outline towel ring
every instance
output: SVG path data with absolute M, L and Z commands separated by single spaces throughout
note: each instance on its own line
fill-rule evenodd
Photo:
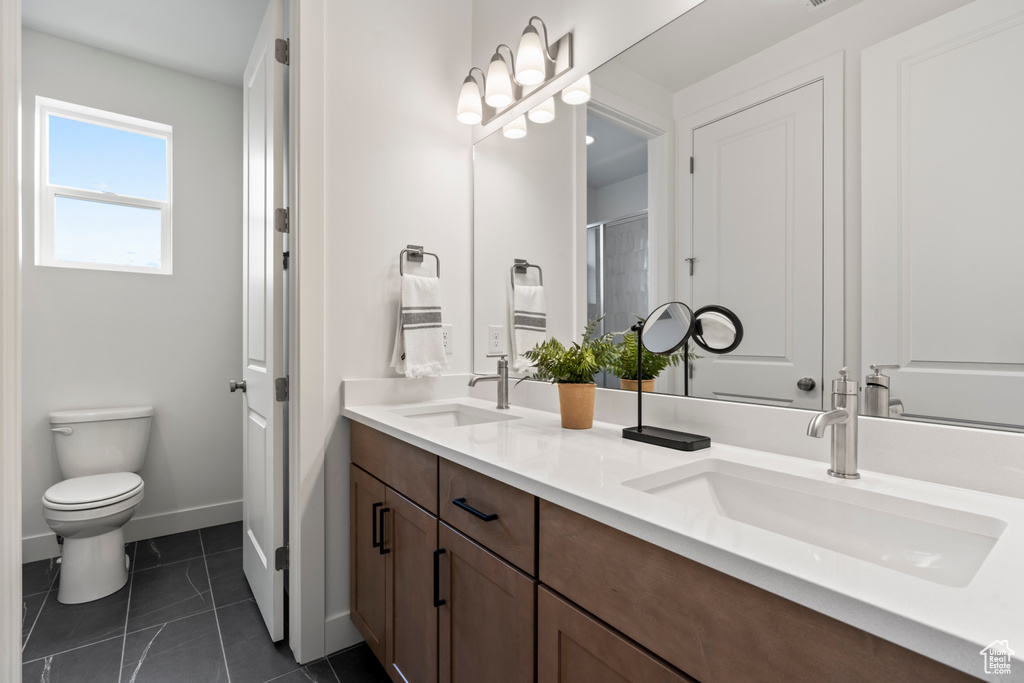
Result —
M 399 259 L 400 275 L 404 275 L 404 271 L 403 264 L 408 253 L 408 260 L 412 262 L 422 262 L 424 255 L 432 256 L 436 261 L 436 276 L 439 280 L 440 272 L 440 260 L 437 254 L 429 252 L 425 252 L 422 246 L 414 245 L 409 244 L 405 249 L 401 250 Z
M 543 273 L 541 267 L 535 264 L 530 264 L 526 259 L 514 259 L 514 263 L 510 269 L 510 280 L 513 287 L 515 287 L 514 276 L 517 272 L 525 274 L 528 268 L 535 268 L 538 270 L 539 280 L 539 285 L 543 287 Z

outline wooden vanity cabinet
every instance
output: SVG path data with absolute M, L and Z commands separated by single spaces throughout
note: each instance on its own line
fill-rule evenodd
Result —
M 534 625 L 536 581 L 443 522 L 439 525 L 439 543 L 444 550 L 440 566 L 440 596 L 444 603 L 439 610 L 439 680 L 446 683 L 476 683 L 483 682 L 532 683 L 534 679 Z
M 561 598 L 544 586 L 538 590 L 537 606 L 538 616 L 537 638 L 538 683 L 696 683 L 693 679 L 663 662 L 585 612 Z
M 395 683 L 433 683 L 437 681 L 532 683 L 534 676 L 536 579 L 485 547 L 492 542 L 501 553 L 535 574 L 536 497 L 447 462 L 441 464 L 443 512 L 457 522 L 462 533 L 433 514 L 438 508 L 438 462 L 435 455 L 353 422 L 351 432 L 350 503 L 351 613 L 353 622 Z M 452 504 L 458 498 L 466 507 Z

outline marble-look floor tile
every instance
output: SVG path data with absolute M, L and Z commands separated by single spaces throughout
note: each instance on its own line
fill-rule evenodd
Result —
M 203 556 L 203 551 L 198 529 L 137 542 L 133 568 L 135 572 Z
M 41 608 L 49 594 L 47 593 L 40 593 L 38 594 L 25 596 L 22 601 L 22 640 L 23 646 L 28 638 L 38 616 Z M 56 594 L 54 593 L 51 599 L 56 599 Z
M 121 680 L 143 683 L 226 683 L 228 678 L 214 611 L 209 611 L 128 634 L 125 641 Z
M 56 601 L 56 591 L 45 601 L 23 652 L 23 661 L 29 661 L 48 655 L 123 635 L 128 604 L 129 589 L 130 582 L 115 593 L 99 600 L 73 605 L 64 605 Z
M 330 665 L 326 659 L 322 659 L 309 664 L 296 671 L 291 672 L 280 677 L 272 679 L 272 683 L 339 683 L 338 679 Z M 350 680 L 345 683 L 360 683 L 355 680 Z
M 198 558 L 146 570 L 137 570 L 132 576 L 132 588 L 131 601 L 128 612 L 128 633 L 137 630 L 212 609 L 213 605 L 204 559 Z
M 343 650 L 328 657 L 331 665 L 341 683 L 389 683 L 390 679 L 386 671 L 366 644 L 360 644 Z
M 119 637 L 25 663 L 22 668 L 22 683 L 117 683 L 121 658 L 123 639 Z
M 207 567 L 214 598 L 217 607 L 223 607 L 243 600 L 252 599 L 253 595 L 243 570 L 242 561 L 242 548 L 237 549 L 206 556 Z
M 28 563 L 22 565 L 22 595 L 27 596 L 47 592 L 52 587 L 59 570 L 59 565 L 56 558 L 51 558 Z
M 231 681 L 264 682 L 300 669 L 286 643 L 275 643 L 271 641 L 262 617 L 254 601 L 248 600 L 217 609 L 221 632 Z
M 206 528 L 200 530 L 204 550 L 206 555 L 241 548 L 243 535 L 242 522 L 240 521 Z

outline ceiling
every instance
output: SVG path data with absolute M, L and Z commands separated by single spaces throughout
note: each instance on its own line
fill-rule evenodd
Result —
M 247 60 L 269 0 L 22 0 L 23 27 L 229 85 L 240 86 Z
M 587 133 L 594 138 L 594 142 L 587 147 L 587 186 L 591 188 L 600 188 L 643 173 L 648 171 L 647 140 L 638 136 L 615 124 L 588 112 L 587 119 Z

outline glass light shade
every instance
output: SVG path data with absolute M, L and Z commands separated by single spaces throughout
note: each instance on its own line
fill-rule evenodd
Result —
M 594 137 L 589 134 L 585 136 L 585 139 L 586 145 L 590 145 L 594 143 L 595 139 Z
M 527 115 L 530 121 L 540 124 L 547 123 L 553 121 L 556 115 L 554 98 L 548 98 L 543 102 L 530 110 Z
M 543 82 L 546 76 L 546 65 L 544 47 L 537 30 L 530 24 L 523 32 L 515 62 L 516 66 L 516 80 L 522 85 L 533 85 Z
M 457 114 L 457 119 L 461 122 L 470 125 L 479 124 L 482 119 L 482 111 L 481 98 L 479 88 L 472 76 L 467 76 L 463 84 L 458 101 Z
M 562 92 L 562 100 L 568 104 L 575 105 L 582 104 L 590 100 L 591 94 L 591 86 L 589 74 L 579 79 L 579 80 L 566 88 Z
M 520 116 L 502 128 L 505 138 L 514 139 L 524 138 L 527 134 L 527 122 L 525 116 Z
M 508 106 L 513 100 L 513 90 L 510 75 L 504 59 L 496 53 L 490 62 L 485 82 L 485 102 L 490 106 L 499 110 Z

